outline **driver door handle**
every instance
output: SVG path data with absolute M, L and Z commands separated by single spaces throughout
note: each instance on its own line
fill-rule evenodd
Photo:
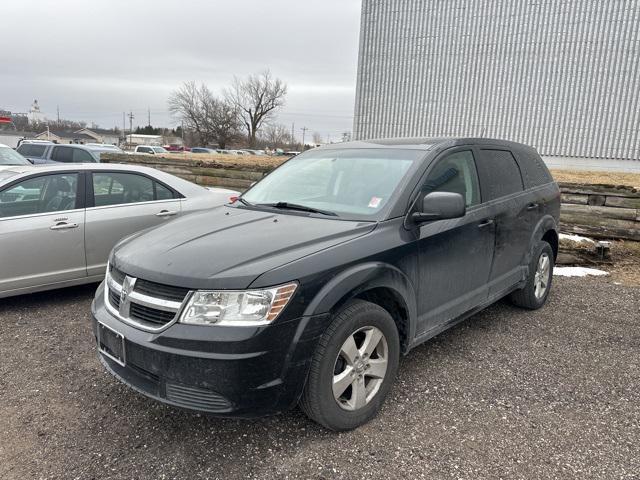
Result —
M 478 224 L 479 229 L 480 228 L 483 228 L 494 224 L 494 220 L 492 219 L 488 219 Z
M 64 230 L 78 228 L 78 224 L 76 223 L 72 223 L 60 222 L 50 227 L 50 230 Z
M 175 211 L 163 210 L 158 213 L 154 214 L 158 217 L 167 217 L 176 215 L 179 212 Z
M 529 211 L 536 209 L 540 206 L 539 205 L 538 203 L 531 203 L 525 208 Z

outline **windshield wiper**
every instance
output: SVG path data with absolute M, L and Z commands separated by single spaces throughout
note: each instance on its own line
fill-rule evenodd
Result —
M 252 206 L 254 205 L 243 198 L 242 197 L 238 197 L 237 200 L 238 201 L 244 205 L 247 206 Z
M 259 206 L 274 207 L 272 208 L 294 210 L 320 214 L 328 216 L 339 216 L 334 212 L 328 211 L 293 203 L 285 202 L 277 202 L 273 203 L 268 203 L 256 204 Z

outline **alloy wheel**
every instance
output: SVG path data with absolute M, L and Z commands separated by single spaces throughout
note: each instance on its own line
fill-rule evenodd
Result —
M 365 406 L 375 397 L 384 381 L 387 371 L 389 353 L 387 341 L 382 331 L 375 327 L 368 326 L 359 329 L 348 337 L 343 344 L 335 361 L 332 386 L 334 398 L 341 408 L 351 411 L 357 410 Z
M 540 255 L 534 279 L 534 295 L 539 300 L 544 297 L 545 294 L 549 285 L 551 269 L 550 268 L 551 264 L 549 255 L 545 252 Z

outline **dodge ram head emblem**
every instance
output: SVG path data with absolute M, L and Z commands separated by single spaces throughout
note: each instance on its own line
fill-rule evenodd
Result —
M 120 298 L 119 311 L 120 315 L 124 317 L 128 316 L 130 306 L 129 295 L 133 290 L 137 278 L 126 276 L 123 282 L 122 287 L 120 294 Z

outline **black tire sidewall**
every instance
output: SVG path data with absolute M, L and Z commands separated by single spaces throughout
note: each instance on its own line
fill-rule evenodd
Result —
M 318 402 L 319 412 L 328 426 L 335 430 L 348 430 L 365 423 L 376 415 L 383 403 L 394 382 L 398 367 L 400 350 L 398 332 L 394 321 L 387 311 L 377 305 L 369 302 L 359 301 L 362 307 L 346 317 L 339 315 L 335 318 L 341 322 L 331 336 L 323 356 L 319 361 L 319 384 L 315 393 L 319 395 Z M 378 392 L 369 404 L 356 411 L 347 411 L 340 407 L 333 396 L 332 383 L 335 363 L 341 347 L 348 336 L 360 329 L 368 326 L 378 328 L 384 335 L 387 341 L 389 357 L 386 376 Z M 349 311 L 347 307 L 342 311 Z

